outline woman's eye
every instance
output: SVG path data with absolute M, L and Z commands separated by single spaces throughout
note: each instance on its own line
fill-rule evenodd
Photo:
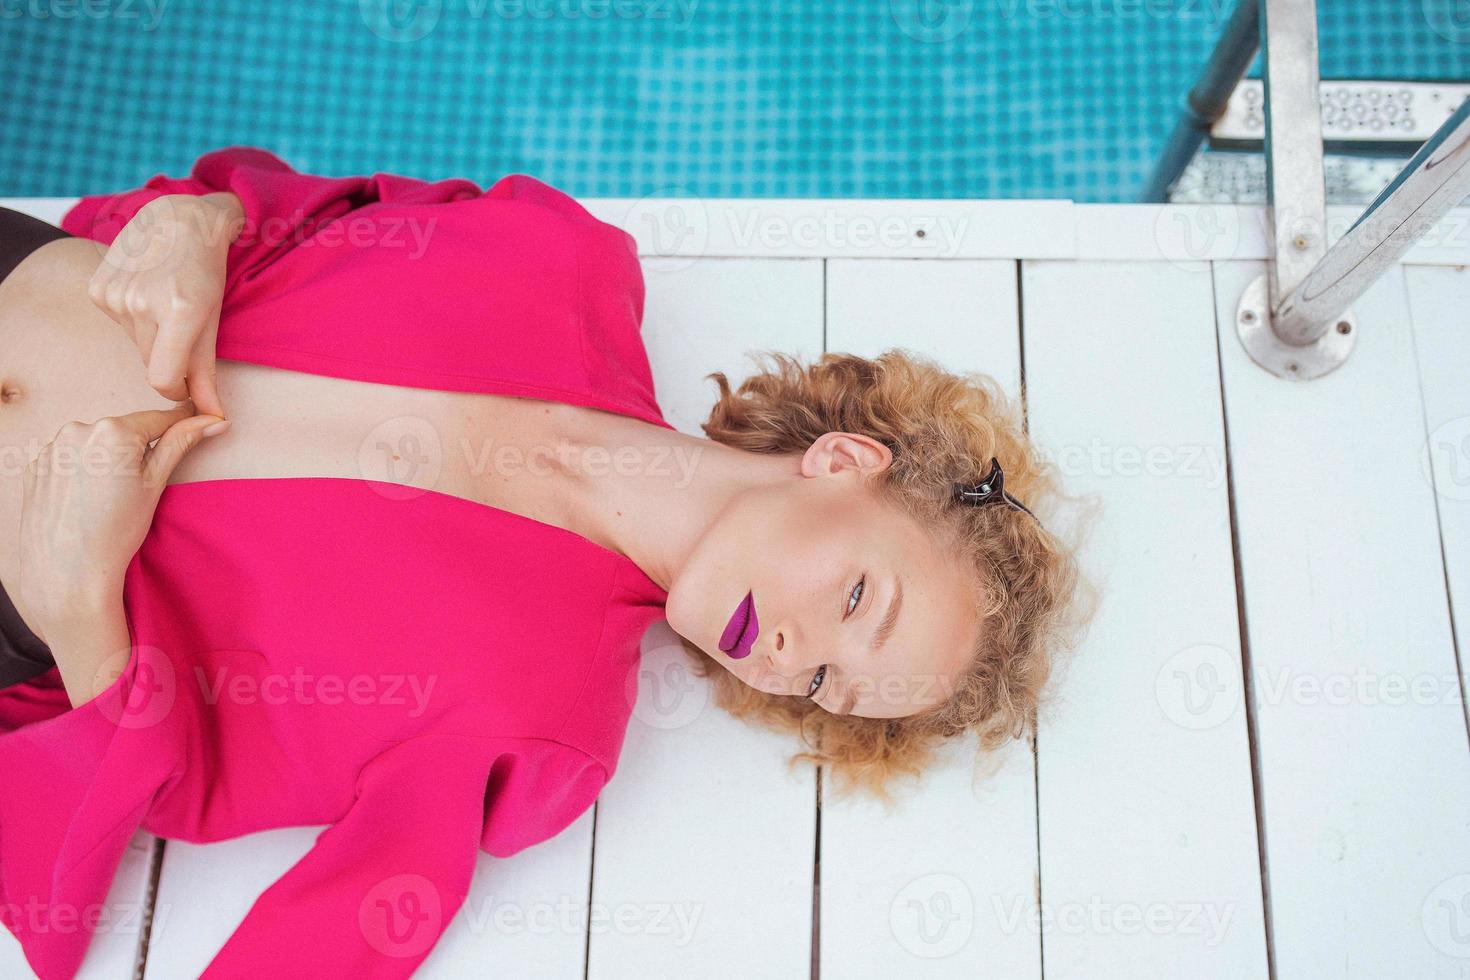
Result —
M 844 618 L 852 613 L 861 602 L 866 586 L 866 576 L 864 575 L 849 593 L 847 607 Z M 822 688 L 829 666 L 824 664 L 817 669 L 809 686 L 808 698 L 813 700 Z
M 827 665 L 821 665 L 814 674 L 811 684 L 809 686 L 808 698 L 814 698 L 820 689 L 825 678 L 827 670 Z

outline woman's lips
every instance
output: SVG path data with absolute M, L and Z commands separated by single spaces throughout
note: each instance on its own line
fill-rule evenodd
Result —
M 750 654 L 759 631 L 758 621 L 752 592 L 748 592 L 737 606 L 722 635 L 719 645 L 720 649 L 733 659 L 742 659 Z

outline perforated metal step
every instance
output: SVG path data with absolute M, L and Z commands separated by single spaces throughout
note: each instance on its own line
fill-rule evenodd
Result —
M 1171 203 L 1265 203 L 1265 159 L 1260 152 L 1204 150 L 1198 153 L 1178 181 L 1169 196 Z M 1343 154 L 1325 154 L 1323 159 L 1326 199 L 1329 204 L 1369 204 L 1403 167 L 1412 151 L 1411 145 L 1401 157 L 1366 157 Z
M 1424 142 L 1470 93 L 1470 84 L 1393 81 L 1323 80 L 1319 86 L 1324 140 L 1328 142 L 1373 143 Z M 1260 79 L 1243 79 L 1233 92 L 1225 115 L 1211 128 L 1210 139 L 1215 144 L 1261 144 L 1264 132 L 1264 86 Z

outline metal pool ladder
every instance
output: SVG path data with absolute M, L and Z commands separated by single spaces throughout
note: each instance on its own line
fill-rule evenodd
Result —
M 1357 326 L 1350 306 L 1450 209 L 1470 195 L 1470 99 L 1466 97 L 1341 238 L 1327 246 L 1316 0 L 1240 0 L 1187 103 L 1144 193 L 1143 200 L 1162 202 L 1227 106 L 1259 48 L 1264 54 L 1264 133 L 1269 241 L 1267 273 L 1248 285 L 1238 303 L 1236 325 L 1242 344 L 1255 362 L 1279 377 L 1302 381 L 1325 375 L 1346 361 L 1353 348 Z

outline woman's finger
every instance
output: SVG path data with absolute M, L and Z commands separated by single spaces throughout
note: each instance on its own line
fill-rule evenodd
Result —
M 88 281 L 87 294 L 92 303 L 111 318 L 112 313 L 108 305 L 107 296 L 108 287 L 111 280 L 110 270 L 106 263 L 101 263 Z
M 210 316 L 210 325 L 198 338 L 190 355 L 187 380 L 189 397 L 199 412 L 225 418 L 226 414 L 217 389 L 216 349 L 219 309 L 217 306 Z
M 144 466 L 144 479 L 152 486 L 162 487 L 174 470 L 188 452 L 204 438 L 204 430 L 220 422 L 218 418 L 206 415 L 196 415 L 177 421 L 161 435 L 153 449 L 148 452 Z
M 137 336 L 132 317 L 126 306 L 125 298 L 127 286 L 126 281 L 113 274 L 102 287 L 103 299 L 101 307 L 106 314 L 125 329 L 129 337 L 136 341 Z
M 173 315 L 166 319 L 155 323 L 154 341 L 147 362 L 147 380 L 152 387 L 166 397 L 178 401 L 190 396 L 186 381 L 186 371 L 195 339 L 200 330 L 199 325 L 184 315 Z
M 133 342 L 139 353 L 146 375 L 152 357 L 152 353 L 156 338 L 156 323 L 150 322 L 134 324 Z
M 145 443 L 151 443 L 159 439 L 174 425 L 195 415 L 195 407 L 187 401 L 170 409 L 144 410 L 114 417 L 118 421 L 142 438 Z M 210 423 L 218 420 L 210 417 Z

